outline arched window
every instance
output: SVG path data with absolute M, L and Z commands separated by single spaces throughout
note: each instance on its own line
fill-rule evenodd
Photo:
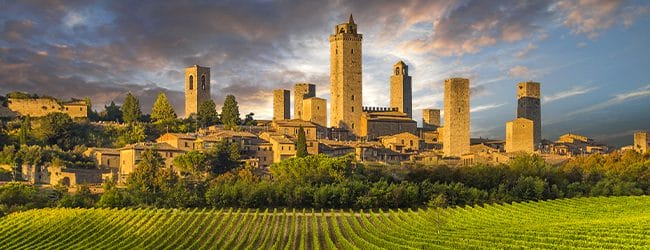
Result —
M 189 89 L 192 90 L 193 88 L 193 77 L 194 76 L 190 75 L 189 80 Z
M 344 33 L 345 32 L 344 28 L 341 28 L 339 31 L 339 33 Z
M 205 75 L 202 75 L 201 80 L 201 86 L 202 90 L 205 90 L 206 88 L 206 79 Z
M 354 49 L 351 49 L 351 54 L 354 54 Z
M 401 68 L 397 67 L 395 69 L 395 75 L 399 75 L 400 73 L 400 69 Z
M 354 107 L 355 106 L 351 107 L 351 112 L 354 112 Z
M 355 95 L 351 95 L 351 100 L 354 100 L 355 97 L 353 96 Z

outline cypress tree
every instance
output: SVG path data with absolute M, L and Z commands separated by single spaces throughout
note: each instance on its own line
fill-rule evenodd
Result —
M 140 118 L 142 115 L 139 100 L 135 97 L 129 92 L 126 97 L 124 103 L 122 107 L 123 117 L 123 121 L 126 123 L 132 123 L 140 120 Z
M 306 141 L 306 137 L 305 132 L 302 126 L 300 126 L 298 132 L 296 144 L 296 156 L 299 157 L 304 157 L 308 155 Z
M 238 104 L 234 95 L 227 95 L 222 108 L 221 119 L 226 129 L 234 129 L 238 125 L 240 121 Z

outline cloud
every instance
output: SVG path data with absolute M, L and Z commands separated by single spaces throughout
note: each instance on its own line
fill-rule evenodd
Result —
M 528 43 L 528 44 L 524 49 L 516 53 L 517 58 L 522 59 L 524 58 L 530 53 L 538 48 L 538 46 L 534 44 L 531 42 L 532 43 Z
M 597 89 L 597 87 L 577 86 L 576 86 L 566 90 L 564 90 L 547 96 L 543 96 L 542 101 L 543 103 L 547 103 L 567 98 L 585 94 L 593 90 Z
M 647 14 L 650 9 L 646 6 L 635 6 L 629 3 L 632 1 L 614 0 L 563 0 L 558 2 L 551 8 L 556 10 L 564 15 L 564 19 L 563 23 L 568 27 L 576 34 L 585 34 L 590 38 L 595 38 L 604 30 L 609 28 L 618 22 L 623 23 L 626 27 L 631 25 L 637 17 Z
M 476 113 L 480 112 L 497 108 L 505 105 L 507 103 L 501 103 L 497 104 L 492 104 L 482 105 L 470 108 L 470 113 Z
M 576 114 L 590 112 L 606 108 L 626 102 L 650 96 L 650 85 L 646 85 L 636 90 L 617 94 L 611 98 L 604 102 L 585 108 L 577 110 L 568 114 L 569 117 Z
M 509 75 L 516 78 L 521 78 L 530 79 L 531 75 L 531 74 L 530 70 L 526 67 L 524 66 L 519 65 L 512 67 L 509 71 Z

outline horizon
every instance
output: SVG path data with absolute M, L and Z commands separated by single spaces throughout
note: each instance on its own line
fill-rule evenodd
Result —
M 108 1 L 95 4 L 46 3 L 35 6 L 25 2 L 2 3 L 2 35 L 0 41 L 0 93 L 20 91 L 65 99 L 90 97 L 97 111 L 112 101 L 120 104 L 128 91 L 139 97 L 144 112 L 148 114 L 158 93 L 164 91 L 180 117 L 184 114 L 183 69 L 195 64 L 211 68 L 212 97 L 219 110 L 226 94 L 236 95 L 243 115 L 252 111 L 257 119 L 270 119 L 272 115 L 272 89 L 293 89 L 294 83 L 307 82 L 315 84 L 317 96 L 329 100 L 329 36 L 337 24 L 345 22 L 351 12 L 363 37 L 363 106 L 388 106 L 388 101 L 383 94 L 388 92 L 392 64 L 401 60 L 408 64 L 413 81 L 413 119 L 421 125 L 422 108 L 442 108 L 442 88 L 444 79 L 455 77 L 469 78 L 471 89 L 471 137 L 505 138 L 505 122 L 516 118 L 516 83 L 530 80 L 542 83 L 542 138 L 553 140 L 565 133 L 581 134 L 616 147 L 632 144 L 632 131 L 650 128 L 650 84 L 646 70 L 650 63 L 650 35 L 646 31 L 650 25 L 650 4 L 642 1 L 542 2 L 499 1 L 373 2 L 367 4 L 322 2 L 265 2 L 204 5 L 181 2 L 160 5 Z M 188 18 L 189 11 L 198 12 Z

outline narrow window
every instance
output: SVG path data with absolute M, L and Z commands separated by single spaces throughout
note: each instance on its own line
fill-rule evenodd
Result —
M 354 49 L 351 49 L 351 54 L 354 54 Z
M 351 97 L 351 100 L 354 100 L 355 98 L 353 94 Z
M 351 107 L 351 112 L 354 112 L 354 107 Z
M 398 66 L 395 70 L 395 75 L 399 75 L 400 74 L 400 70 Z
M 192 90 L 193 88 L 193 77 L 194 76 L 190 75 L 189 80 L 189 89 Z
M 206 79 L 205 75 L 202 75 L 201 80 L 201 86 L 202 90 L 206 90 Z

